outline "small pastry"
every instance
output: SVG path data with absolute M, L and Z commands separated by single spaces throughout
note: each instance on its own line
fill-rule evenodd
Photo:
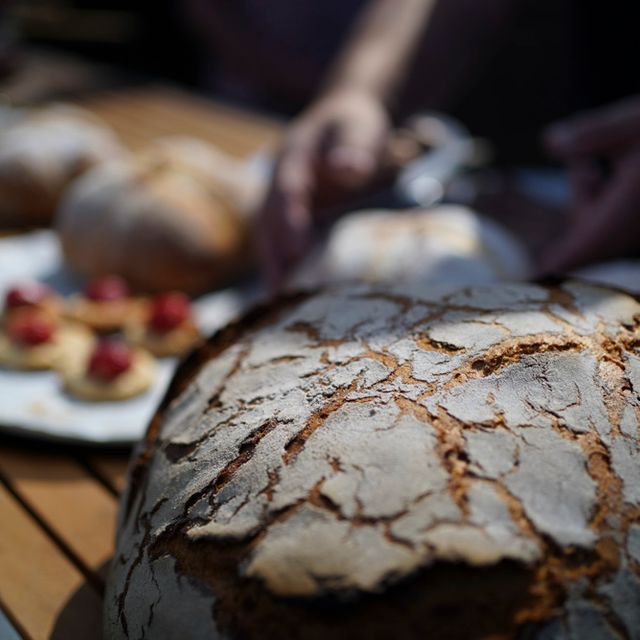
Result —
M 30 309 L 24 309 L 12 313 L 5 323 L 5 330 L 0 333 L 0 365 L 15 369 L 28 370 L 44 370 L 57 368 L 70 354 L 84 351 L 91 340 L 89 332 L 82 327 L 62 323 L 47 313 Z
M 158 357 L 183 356 L 200 341 L 201 335 L 193 320 L 189 298 L 180 292 L 170 292 L 159 295 L 137 316 L 125 326 L 125 334 L 128 340 L 133 343 L 145 348 Z
M 124 325 L 126 321 L 138 308 L 139 302 L 131 297 L 127 283 L 121 277 L 112 275 L 97 279 L 89 283 L 85 290 L 84 294 L 73 298 L 68 305 L 68 315 L 73 319 L 84 324 L 101 333 L 106 333 L 120 330 Z
M 80 399 L 92 401 L 115 401 L 128 399 L 142 394 L 150 388 L 154 379 L 154 361 L 151 355 L 142 349 L 132 348 L 122 341 L 114 340 L 104 340 L 98 342 L 92 351 L 68 361 L 62 372 L 65 388 L 72 395 Z
M 55 318 L 59 315 L 60 309 L 60 303 L 56 296 L 50 288 L 45 285 L 35 282 L 18 285 L 8 290 L 5 296 L 4 313 L 3 313 L 5 320 L 9 318 L 16 312 L 28 309 L 40 311 Z

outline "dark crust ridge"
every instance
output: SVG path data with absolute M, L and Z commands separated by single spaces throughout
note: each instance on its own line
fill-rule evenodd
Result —
M 215 545 L 202 541 L 194 542 L 179 537 L 159 542 L 153 546 L 152 556 L 160 557 L 167 554 L 177 559 L 176 571 L 210 587 L 217 597 L 214 613 L 218 627 L 232 638 L 245 639 L 267 638 L 317 640 L 387 640 L 394 637 L 409 640 L 432 638 L 440 640 L 471 640 L 475 638 L 514 638 L 523 621 L 518 616 L 531 602 L 532 571 L 516 562 L 506 561 L 489 568 L 473 568 L 462 564 L 440 563 L 398 583 L 382 584 L 380 594 L 341 593 L 310 600 L 275 597 L 256 580 L 238 580 L 237 568 L 247 553 L 246 545 Z M 207 571 L 205 567 L 216 567 L 215 573 Z M 557 606 L 561 604 L 562 594 L 558 593 Z

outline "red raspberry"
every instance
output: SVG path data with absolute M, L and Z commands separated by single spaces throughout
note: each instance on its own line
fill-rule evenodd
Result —
M 152 330 L 162 333 L 170 331 L 184 323 L 190 316 L 190 303 L 188 297 L 179 292 L 169 292 L 156 297 L 152 304 L 151 313 L 149 319 L 149 325 Z
M 55 325 L 50 319 L 41 314 L 33 313 L 23 313 L 10 321 L 8 328 L 8 334 L 11 341 L 17 345 L 28 346 L 36 346 L 49 342 L 55 332 Z
M 88 370 L 89 375 L 102 381 L 109 382 L 113 380 L 130 369 L 132 362 L 132 354 L 130 348 L 123 342 L 112 340 L 103 340 L 95 348 L 89 361 Z
M 46 286 L 38 283 L 31 283 L 11 288 L 7 293 L 5 299 L 5 305 L 7 309 L 14 309 L 20 307 L 30 307 L 37 306 L 47 299 L 51 297 L 52 293 L 50 289 Z
M 112 275 L 97 279 L 89 283 L 85 291 L 86 297 L 95 302 L 106 302 L 120 300 L 129 295 L 129 288 L 125 280 L 118 276 Z

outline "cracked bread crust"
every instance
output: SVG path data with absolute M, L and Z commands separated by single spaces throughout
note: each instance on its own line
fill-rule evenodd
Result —
M 407 286 L 386 290 L 361 285 L 294 299 L 256 313 L 214 337 L 185 363 L 133 460 L 130 485 L 121 510 L 118 542 L 106 599 L 106 638 L 286 638 L 623 638 L 640 638 L 640 456 L 638 450 L 638 419 L 640 415 L 640 303 L 623 293 L 570 281 L 556 286 L 504 285 L 468 289 Z

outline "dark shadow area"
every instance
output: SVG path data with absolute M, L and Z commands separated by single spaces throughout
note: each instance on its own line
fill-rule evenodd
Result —
M 50 640 L 77 640 L 84 639 L 99 640 L 103 637 L 102 628 L 102 598 L 98 596 L 94 587 L 86 582 L 73 593 L 60 612 L 50 635 Z M 105 579 L 109 566 L 108 561 L 99 570 L 100 578 Z
M 416 576 L 384 588 L 384 593 L 357 597 L 350 593 L 339 594 L 335 597 L 308 602 L 275 597 L 257 582 L 238 579 L 235 552 L 233 548 L 203 542 L 189 545 L 178 564 L 179 570 L 213 588 L 217 598 L 215 609 L 217 624 L 232 637 L 320 640 L 327 638 L 338 640 L 387 640 L 392 637 L 407 640 L 474 640 L 482 638 L 509 638 L 517 636 L 516 614 L 532 602 L 531 587 L 534 580 L 534 571 L 507 560 L 489 568 L 474 568 L 463 564 L 442 563 L 421 571 Z
M 125 467 L 129 460 L 131 452 L 131 446 L 113 447 L 97 447 L 86 444 L 69 443 L 43 440 L 39 436 L 25 437 L 7 433 L 8 425 L 3 425 L 3 432 L 0 436 L 0 445 L 8 458 L 15 457 L 10 476 L 6 476 L 0 465 L 0 479 L 11 485 L 20 480 L 33 480 L 51 483 L 86 482 L 90 480 L 100 484 L 117 499 L 119 486 L 101 470 L 100 466 L 116 465 L 116 468 Z M 94 458 L 100 463 L 96 466 Z
M 47 455 L 86 456 L 90 454 L 97 454 L 125 458 L 130 454 L 131 445 L 105 446 L 97 446 L 92 443 L 69 442 L 52 440 L 51 441 L 43 440 L 41 435 L 28 436 L 2 432 L 0 436 L 0 445 L 9 448 L 21 449 L 32 455 Z

